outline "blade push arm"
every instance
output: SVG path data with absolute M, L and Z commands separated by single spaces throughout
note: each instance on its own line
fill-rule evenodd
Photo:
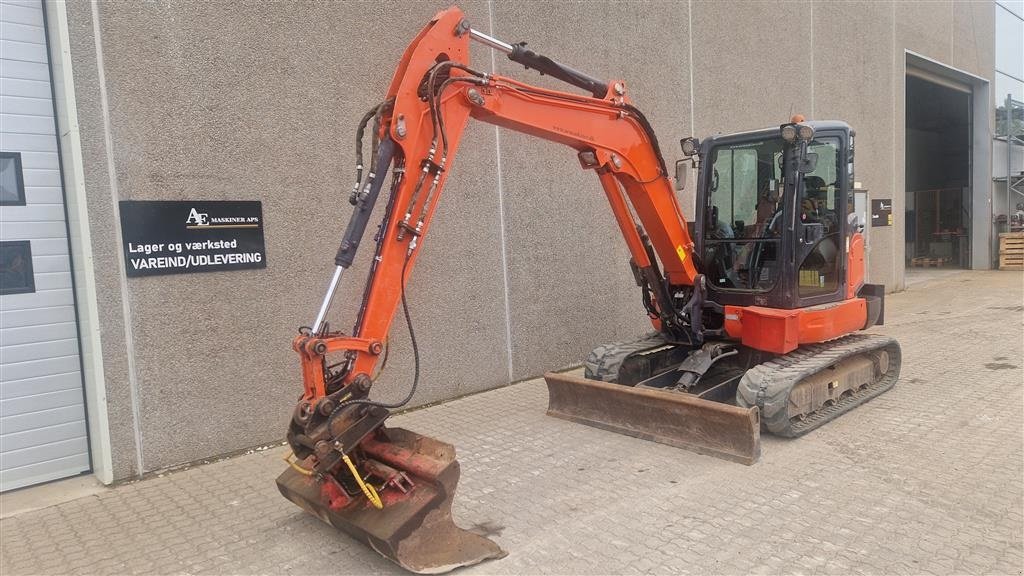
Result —
M 306 385 L 304 400 L 312 406 L 329 394 L 325 354 L 345 350 L 348 358 L 342 382 L 347 403 L 366 396 L 368 378 L 376 366 L 423 236 L 427 233 L 467 122 L 472 118 L 575 148 L 582 168 L 595 170 L 626 242 L 655 327 L 679 340 L 689 321 L 684 307 L 676 302 L 701 279 L 687 229 L 655 137 L 644 116 L 629 103 L 623 82 L 605 83 L 527 50 L 524 44 L 510 45 L 470 29 L 461 12 L 455 8 L 439 13 L 407 48 L 379 111 L 381 144 L 362 194 L 355 194 L 357 204 L 336 259 L 336 272 L 312 329 L 296 338 L 295 347 L 303 357 Z M 393 170 L 387 208 L 377 238 L 376 251 L 354 333 L 351 337 L 325 331 L 325 318 L 341 275 L 350 265 L 389 167 Z M 510 78 L 474 71 L 468 64 L 470 38 L 506 52 L 512 60 L 591 92 L 590 96 L 539 88 Z M 359 379 L 364 390 L 349 386 Z

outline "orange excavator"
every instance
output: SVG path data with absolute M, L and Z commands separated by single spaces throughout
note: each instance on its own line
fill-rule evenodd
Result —
M 406 298 L 407 286 L 467 123 L 474 119 L 566 145 L 576 151 L 581 169 L 595 172 L 631 254 L 630 265 L 654 331 L 641 339 L 600 346 L 585 359 L 583 374 L 547 373 L 550 415 L 749 464 L 759 458 L 761 429 L 786 437 L 799 436 L 893 387 L 902 358 L 897 341 L 858 332 L 883 322 L 884 287 L 864 282 L 864 239 L 852 202 L 854 133 L 844 122 L 809 122 L 801 118 L 764 130 L 680 141 L 683 155 L 670 175 L 650 123 L 630 101 L 624 82 L 599 80 L 529 50 L 524 43 L 509 44 L 472 29 L 459 8 L 439 12 L 408 46 L 384 99 L 365 114 L 356 134 L 356 181 L 348 200 L 355 206 L 335 258 L 335 271 L 313 324 L 301 328 L 292 345 L 302 362 L 304 390 L 288 424 L 289 466 L 277 480 L 282 495 L 412 572 L 437 573 L 506 555 L 493 541 L 455 526 L 450 510 L 460 471 L 453 446 L 385 423 L 391 413 L 412 399 L 419 379 L 419 352 Z M 389 328 L 400 305 L 408 327 L 417 369 L 410 390 L 401 402 L 385 403 L 369 398 L 376 372 L 386 360 Z M 333 330 L 327 318 L 344 272 L 351 267 L 375 206 L 382 203 L 384 210 L 352 334 Z M 584 93 L 550 90 L 470 67 L 469 42 L 479 41 L 527 68 L 566 82 Z M 686 222 L 676 196 L 694 167 L 697 171 L 695 222 Z M 367 128 L 372 141 L 369 165 L 361 163 Z

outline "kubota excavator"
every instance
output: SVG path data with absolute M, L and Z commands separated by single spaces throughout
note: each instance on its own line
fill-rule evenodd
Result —
M 406 286 L 469 118 L 567 145 L 576 151 L 581 168 L 595 171 L 631 254 L 630 265 L 655 332 L 639 340 L 599 346 L 584 362 L 584 375 L 547 374 L 550 415 L 750 464 L 759 457 L 761 428 L 782 436 L 799 436 L 894 386 L 902 360 L 898 343 L 883 336 L 854 333 L 883 322 L 883 288 L 864 282 L 864 241 L 852 208 L 854 132 L 843 122 L 807 122 L 800 118 L 772 129 L 680 141 L 684 158 L 676 163 L 675 187 L 650 124 L 630 102 L 624 82 L 598 80 L 529 50 L 524 43 L 511 45 L 472 29 L 459 8 L 439 12 L 407 47 L 385 98 L 365 115 L 358 129 L 356 179 L 349 200 L 355 206 L 335 259 L 335 271 L 315 320 L 292 341 L 303 368 L 304 390 L 291 418 L 287 438 L 295 457 L 277 482 L 282 495 L 414 573 L 439 573 L 506 554 L 493 541 L 456 527 L 449 511 L 460 472 L 452 445 L 384 424 L 391 413 L 411 400 L 419 378 L 419 353 L 406 300 Z M 326 319 L 343 273 L 350 268 L 386 180 L 390 182 L 352 335 L 333 330 Z M 389 327 L 400 304 L 408 326 L 417 367 L 411 388 L 402 402 L 385 403 L 369 399 L 375 372 L 386 359 Z M 555 91 L 470 67 L 469 42 L 473 39 L 506 54 L 513 61 L 584 90 L 586 94 Z M 695 222 L 689 227 L 675 195 L 692 166 L 698 168 Z M 363 139 L 368 126 L 372 140 L 369 166 L 362 164 Z

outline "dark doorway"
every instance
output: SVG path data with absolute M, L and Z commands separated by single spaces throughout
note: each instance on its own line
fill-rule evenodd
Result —
M 906 81 L 906 262 L 908 266 L 970 268 L 971 184 L 971 88 L 953 83 L 937 83 L 908 73 Z

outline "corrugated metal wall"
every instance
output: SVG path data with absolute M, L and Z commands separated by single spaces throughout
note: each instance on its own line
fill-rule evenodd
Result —
M 32 291 L 11 292 L 9 275 L 0 298 L 0 491 L 85 472 L 90 468 L 77 330 L 65 218 L 42 7 L 40 0 L 0 0 L 0 151 L 20 158 L 23 202 L 5 202 L 0 209 L 0 263 L 7 268 L 14 266 L 18 241 L 30 241 Z M 15 162 L 8 162 L 4 170 L 16 170 Z M 16 270 L 0 270 L 15 275 Z

